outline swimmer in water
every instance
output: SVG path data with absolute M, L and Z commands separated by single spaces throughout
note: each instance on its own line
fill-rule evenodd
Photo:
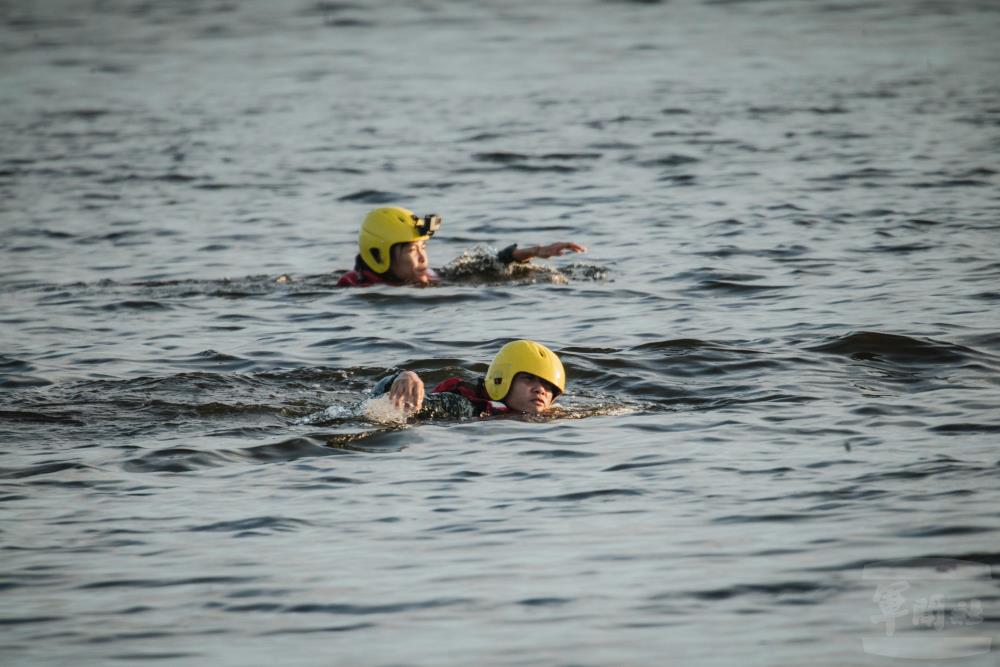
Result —
M 406 370 L 381 380 L 372 391 L 373 396 L 388 395 L 388 400 L 407 415 L 425 418 L 439 418 L 462 419 L 508 414 L 540 415 L 546 413 L 565 388 L 565 370 L 558 356 L 542 344 L 526 340 L 516 340 L 503 346 L 493 359 L 484 378 L 469 382 L 461 378 L 449 378 L 438 384 L 426 395 L 423 382 L 416 373 Z
M 364 219 L 359 235 L 359 253 L 356 258 L 354 269 L 342 275 L 336 286 L 368 286 L 380 284 L 397 285 L 426 285 L 440 282 L 439 276 L 430 268 L 427 250 L 427 242 L 441 226 L 441 217 L 431 214 L 421 218 L 409 210 L 397 207 L 373 209 Z M 550 244 L 520 248 L 515 244 L 507 247 L 497 253 L 496 260 L 502 265 L 525 262 L 535 257 L 545 258 L 562 255 L 568 252 L 586 252 L 585 246 L 571 242 L 558 242 Z

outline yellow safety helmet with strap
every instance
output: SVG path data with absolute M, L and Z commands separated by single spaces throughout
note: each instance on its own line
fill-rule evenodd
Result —
M 565 370 L 557 355 L 545 346 L 533 341 L 525 340 L 518 340 L 505 344 L 494 358 L 488 369 L 485 380 L 485 389 L 492 400 L 501 401 L 507 396 L 515 375 L 520 372 L 530 373 L 544 379 L 555 387 L 557 396 L 565 390 Z
M 391 259 L 391 248 L 394 244 L 428 240 L 441 225 L 441 218 L 433 214 L 420 218 L 409 210 L 399 207 L 386 207 L 373 210 L 368 213 L 363 222 L 358 238 L 360 255 L 367 266 L 377 273 L 384 273 L 390 269 Z

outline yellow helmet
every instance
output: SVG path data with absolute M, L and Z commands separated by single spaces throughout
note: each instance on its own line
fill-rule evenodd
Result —
M 487 371 L 485 382 L 486 391 L 492 400 L 502 401 L 509 392 L 514 376 L 520 372 L 530 373 L 547 381 L 557 388 L 556 397 L 565 390 L 565 373 L 563 365 L 555 353 L 543 345 L 533 341 L 518 340 L 505 344 L 494 358 Z
M 383 273 L 389 270 L 391 262 L 390 250 L 393 244 L 428 240 L 441 225 L 441 218 L 433 214 L 420 218 L 409 210 L 399 207 L 386 207 L 373 210 L 368 213 L 364 220 L 358 237 L 360 254 L 365 264 L 377 273 Z

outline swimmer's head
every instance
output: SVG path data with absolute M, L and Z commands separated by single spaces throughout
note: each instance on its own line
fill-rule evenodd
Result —
M 533 414 L 544 413 L 565 389 L 565 370 L 557 355 L 545 346 L 533 341 L 519 340 L 506 344 L 497 354 L 490 365 L 485 378 L 485 389 L 491 399 L 504 402 L 508 407 L 518 411 Z
M 427 284 L 431 279 L 429 262 L 425 239 L 411 242 L 393 244 L 390 249 L 391 261 L 391 274 L 404 283 Z
M 359 253 L 365 264 L 376 273 L 385 273 L 391 270 L 403 282 L 427 282 L 428 265 L 425 242 L 441 227 L 441 217 L 432 214 L 420 218 L 410 211 L 399 207 L 384 207 L 369 212 L 362 224 L 359 236 Z

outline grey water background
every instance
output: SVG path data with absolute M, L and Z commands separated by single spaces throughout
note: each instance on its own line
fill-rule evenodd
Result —
M 0 660 L 5 664 L 310 664 L 419 665 L 902 664 L 866 648 L 866 636 L 899 656 L 996 665 L 999 534 L 1000 301 L 1000 5 L 987 1 L 732 0 L 370 3 L 365 2 L 0 1 L 0 551 Z M 366 211 L 385 202 L 444 215 L 445 225 L 429 246 L 438 267 L 474 246 L 576 240 L 591 252 L 544 263 L 559 270 L 578 262 L 607 271 L 557 284 L 544 279 L 460 283 L 425 289 L 337 290 L 334 280 L 353 263 L 357 226 Z M 562 354 L 571 382 L 555 419 L 389 425 L 365 416 L 363 391 L 395 368 L 413 368 L 430 379 L 480 374 L 499 345 L 516 336 L 539 339 Z M 890 636 L 870 569 L 887 560 L 911 589 Z M 916 589 L 939 595 L 946 611 L 979 603 L 982 611 L 939 628 L 919 621 Z

